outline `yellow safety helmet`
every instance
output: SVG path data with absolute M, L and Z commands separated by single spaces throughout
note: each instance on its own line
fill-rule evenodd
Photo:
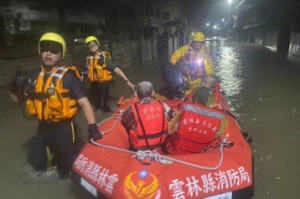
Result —
M 66 47 L 66 43 L 63 37 L 56 33 L 50 32 L 49 33 L 45 33 L 40 39 L 38 45 L 38 51 L 41 56 L 40 42 L 45 41 L 51 41 L 56 42 L 62 45 L 62 51 L 63 49 L 62 56 L 64 59 L 65 57 L 67 48 Z
M 41 47 L 40 45 L 41 41 L 53 41 L 59 43 L 62 47 L 63 51 L 62 54 L 63 58 L 65 58 L 67 49 L 67 46 L 65 41 L 63 37 L 56 33 L 50 32 L 43 34 L 41 38 L 40 39 L 38 47 L 39 55 L 41 55 Z
M 193 37 L 193 41 L 202 42 L 206 41 L 205 40 L 205 37 L 203 33 L 201 32 L 195 32 Z
M 99 48 L 100 46 L 98 39 L 94 36 L 90 36 L 86 38 L 85 41 L 86 46 L 89 42 L 94 41 L 98 44 Z

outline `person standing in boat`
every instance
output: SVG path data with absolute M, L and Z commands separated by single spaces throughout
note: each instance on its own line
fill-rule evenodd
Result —
M 166 146 L 168 151 L 173 154 L 197 153 L 202 152 L 202 150 L 210 144 L 221 135 L 223 134 L 228 124 L 226 117 L 221 111 L 217 109 L 217 103 L 214 95 L 212 89 L 205 87 L 199 87 L 193 91 L 192 96 L 189 102 L 185 103 L 182 109 L 175 114 L 174 118 L 170 122 L 169 129 L 169 133 L 171 135 Z
M 138 83 L 135 90 L 139 99 L 139 102 L 132 105 L 126 110 L 123 116 L 121 121 L 124 127 L 129 135 L 129 139 L 132 149 L 136 151 L 139 150 L 150 150 L 159 149 L 163 147 L 165 142 L 166 137 L 168 134 L 168 122 L 172 115 L 172 110 L 169 106 L 162 102 L 154 98 L 154 92 L 152 83 L 148 81 L 143 81 Z
M 30 142 L 28 160 L 36 170 L 46 170 L 48 165 L 55 162 L 59 175 L 63 178 L 67 177 L 74 161 L 79 151 L 77 131 L 75 126 L 73 120 L 78 110 L 78 105 L 82 108 L 89 127 L 89 137 L 95 140 L 102 139 L 102 135 L 98 129 L 92 107 L 87 97 L 81 82 L 80 77 L 76 68 L 67 66 L 61 65 L 61 61 L 65 56 L 67 50 L 65 40 L 58 34 L 50 32 L 43 35 L 40 39 L 38 45 L 38 50 L 42 60 L 42 66 L 32 70 L 18 73 L 15 79 L 11 85 L 11 99 L 17 103 L 21 92 L 26 99 L 26 105 L 27 115 L 34 117 L 38 120 L 38 127 L 37 132 Z M 54 158 L 52 162 L 50 158 L 53 157 L 49 154 L 54 154 Z
M 204 75 L 208 74 L 213 75 L 214 73 L 214 68 L 213 63 L 210 56 L 210 52 L 209 48 L 205 44 L 205 35 L 201 32 L 195 32 L 193 36 L 193 41 L 190 43 L 182 47 L 175 51 L 175 52 L 171 57 L 170 61 L 171 65 L 175 66 L 179 66 L 180 71 L 183 77 L 185 84 L 188 88 L 185 94 L 189 94 L 193 90 L 201 85 Z
M 85 43 L 91 53 L 87 57 L 88 78 L 91 82 L 91 94 L 93 102 L 95 106 L 96 110 L 99 109 L 105 112 L 111 112 L 111 110 L 108 106 L 107 103 L 109 95 L 109 90 L 110 84 L 115 78 L 112 72 L 114 72 L 124 79 L 127 85 L 133 89 L 135 87 L 120 68 L 115 66 L 112 60 L 111 54 L 107 51 L 100 51 L 100 44 L 97 38 L 93 36 L 90 36 L 85 39 Z

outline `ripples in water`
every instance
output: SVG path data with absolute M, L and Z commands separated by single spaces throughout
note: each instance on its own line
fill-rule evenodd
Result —
M 228 97 L 233 96 L 239 94 L 242 87 L 243 80 L 241 77 L 241 63 L 239 51 L 235 48 L 228 46 L 221 45 L 213 49 L 219 53 L 215 53 L 216 57 L 215 58 L 214 54 L 212 58 L 215 65 L 217 77 L 218 76 L 222 82 L 222 86 Z

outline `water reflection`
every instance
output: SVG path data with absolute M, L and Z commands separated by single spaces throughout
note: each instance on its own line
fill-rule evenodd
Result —
M 242 88 L 243 79 L 241 77 L 241 68 L 242 66 L 240 58 L 240 53 L 237 48 L 235 48 L 230 46 L 226 46 L 225 47 L 224 42 L 220 42 L 218 45 L 217 42 L 211 42 L 211 53 L 213 61 L 215 68 L 216 74 L 220 79 L 222 81 L 222 85 L 223 89 L 229 97 L 232 96 L 239 94 Z

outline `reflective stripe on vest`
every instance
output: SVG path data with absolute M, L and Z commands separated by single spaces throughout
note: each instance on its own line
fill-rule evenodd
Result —
M 223 114 L 222 114 L 218 112 L 207 110 L 197 107 L 196 107 L 192 105 L 187 104 L 185 105 L 184 106 L 184 110 L 188 110 L 188 111 L 196 113 L 200 115 L 208 116 L 209 117 L 213 117 L 218 119 L 222 119 Z
M 56 74 L 52 74 L 51 76 L 56 77 L 60 79 L 63 77 L 62 74 L 60 74 L 54 73 Z

